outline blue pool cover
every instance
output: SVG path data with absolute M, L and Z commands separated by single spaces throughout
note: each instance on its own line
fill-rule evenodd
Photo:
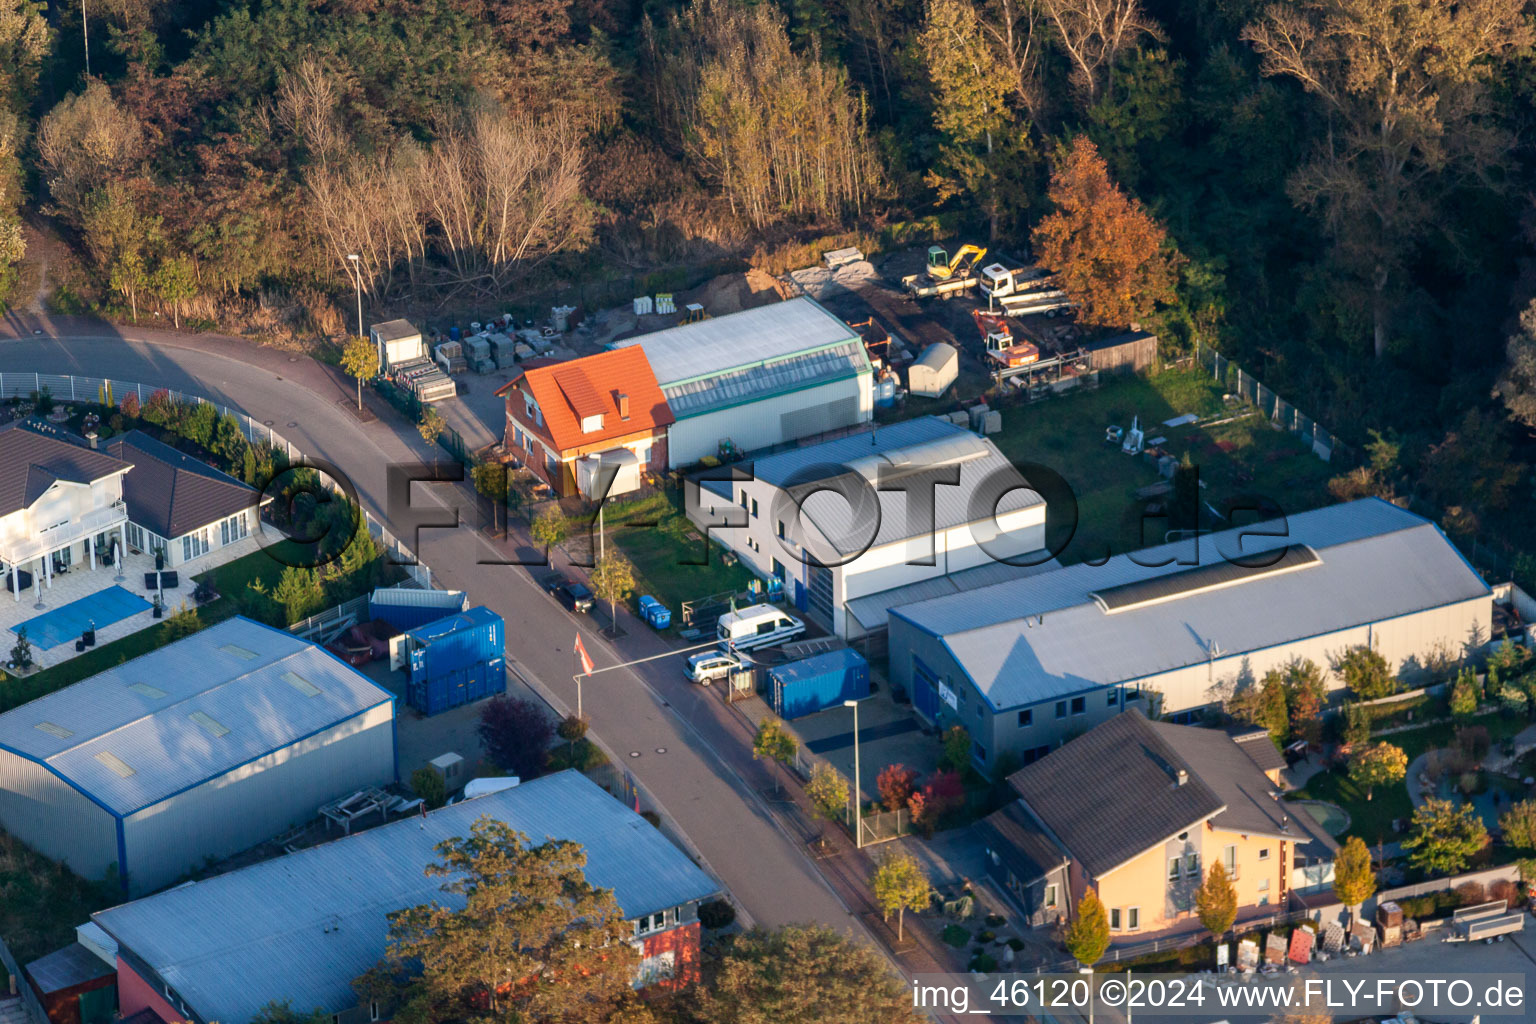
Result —
M 97 630 L 151 608 L 150 603 L 120 586 L 115 585 L 55 609 L 45 612 L 14 627 L 13 633 L 25 628 L 30 642 L 39 650 L 46 650 L 77 639 L 92 621 Z

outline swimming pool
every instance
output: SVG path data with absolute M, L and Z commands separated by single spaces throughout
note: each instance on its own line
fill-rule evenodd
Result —
M 58 608 L 47 611 L 12 628 L 13 633 L 25 628 L 29 642 L 39 650 L 46 650 L 78 639 L 90 623 L 94 622 L 96 628 L 100 629 L 151 608 L 151 604 L 140 597 L 119 586 L 114 585 Z

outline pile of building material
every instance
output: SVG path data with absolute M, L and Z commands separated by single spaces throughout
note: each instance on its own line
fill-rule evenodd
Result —
M 468 364 L 463 352 L 463 348 L 460 342 L 456 340 L 450 340 L 439 343 L 435 350 L 436 360 L 446 373 L 450 375 L 462 373 L 467 370 Z
M 847 265 L 866 260 L 865 254 L 855 246 L 828 251 L 823 254 L 822 262 L 823 266 L 830 270 L 835 270 Z
M 423 358 L 414 362 L 396 367 L 392 370 L 391 375 L 395 382 L 423 402 L 430 403 L 457 396 L 457 386 L 437 363 Z
M 970 408 L 968 425 L 970 429 L 984 435 L 992 435 L 1000 432 L 1002 428 L 1000 410 L 994 410 L 985 404 L 981 404 Z
M 468 367 L 478 374 L 490 373 L 496 368 L 487 334 L 483 331 L 465 337 L 462 343 L 465 361 Z
M 789 276 L 809 297 L 821 301 L 856 292 L 869 288 L 882 286 L 879 273 L 869 260 L 859 260 L 831 269 L 819 266 L 792 271 Z

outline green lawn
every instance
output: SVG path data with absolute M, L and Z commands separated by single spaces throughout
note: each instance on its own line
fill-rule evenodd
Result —
M 1064 564 L 1125 551 L 1160 542 L 1165 522 L 1150 520 L 1144 537 L 1137 489 L 1160 481 L 1154 466 L 1144 458 L 1127 456 L 1103 440 L 1109 425 L 1128 427 L 1137 416 L 1148 438 L 1166 437 L 1163 447 L 1176 457 L 1188 452 L 1200 472 L 1205 500 L 1219 508 L 1232 499 L 1257 495 L 1274 501 L 1285 512 L 1303 511 L 1327 503 L 1326 482 L 1335 473 L 1296 438 L 1272 428 L 1263 417 L 1242 406 L 1226 409 L 1220 385 L 1197 372 L 1173 368 L 1150 377 L 1128 376 L 1105 377 L 1097 390 L 1074 392 L 1040 403 L 1003 407 L 1003 431 L 992 438 L 1005 455 L 1017 464 L 1033 462 L 1055 470 L 1071 487 L 1078 503 L 1079 522 L 1069 546 L 1059 555 Z M 1239 416 L 1237 421 L 1204 427 L 1163 428 L 1162 422 L 1190 412 L 1205 419 Z M 1052 545 L 1060 544 L 1068 523 L 1048 522 Z
M 722 560 L 723 549 L 717 544 L 706 545 L 703 536 L 690 524 L 677 503 L 682 499 L 672 490 L 632 502 L 617 502 L 604 513 L 608 541 L 615 544 L 635 566 L 636 596 L 649 593 L 678 615 L 682 601 L 722 592 L 744 592 L 754 575 L 739 563 L 728 567 Z
M 1413 809 L 1405 783 L 1377 788 L 1368 801 L 1364 791 L 1355 785 L 1341 767 L 1312 777 L 1304 788 L 1287 795 L 1287 799 L 1317 799 L 1337 804 L 1351 816 L 1351 824 L 1344 836 L 1358 836 L 1369 844 L 1392 841 L 1396 837 L 1391 828 L 1392 819 L 1410 819 Z M 1431 750 L 1454 745 L 1456 724 L 1440 723 L 1377 738 L 1402 748 L 1410 762 Z M 1474 718 L 1471 723 L 1488 729 L 1491 744 L 1496 747 L 1501 741 L 1516 734 L 1528 724 L 1525 719 L 1494 712 Z M 1298 813 L 1307 813 L 1298 807 Z

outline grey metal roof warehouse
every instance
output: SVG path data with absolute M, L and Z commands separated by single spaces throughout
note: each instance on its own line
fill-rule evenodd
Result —
M 389 912 L 433 901 L 462 906 L 462 898 L 443 892 L 444 878 L 425 876 L 424 866 L 439 859 L 435 846 L 450 838 L 467 836 L 474 821 L 484 815 L 509 824 L 536 844 L 552 838 L 574 841 L 587 851 L 587 880 L 612 891 L 627 920 L 712 896 L 720 887 L 649 823 L 581 774 L 566 770 L 507 790 L 395 822 L 94 914 L 93 919 L 117 940 L 122 950 L 148 964 L 202 1019 L 243 1024 L 274 998 L 333 1013 L 358 1005 L 350 982 L 385 955 Z
M 0 715 L 0 747 L 43 765 L 98 804 L 118 815 L 130 814 L 365 711 L 393 701 L 393 696 L 312 642 L 238 616 Z
M 675 417 L 682 418 L 871 371 L 862 338 L 852 328 L 809 298 L 800 297 L 617 341 L 615 347 L 642 346 Z
M 1259 650 L 1486 596 L 1491 590 L 1433 523 L 1379 499 L 1364 499 L 1289 516 L 1279 537 L 1275 523 L 1255 524 L 1201 537 L 1198 547 L 1199 566 L 1216 566 L 1235 556 L 1252 566 L 1247 572 L 1190 572 L 1191 541 L 1116 556 L 1103 565 L 1083 564 L 898 608 L 891 615 L 941 642 L 995 709 L 1006 709 L 1203 663 L 1214 656 Z M 1256 564 L 1298 544 L 1311 553 L 1268 568 Z M 1117 587 L 1162 579 L 1169 585 L 1111 591 Z
M 1001 495 L 995 510 L 1002 513 L 1044 504 L 1044 499 L 1034 491 L 994 444 L 966 429 L 939 417 L 919 417 L 757 459 L 749 468 L 755 479 L 785 489 L 816 479 L 830 481 L 849 473 L 864 482 L 840 493 L 818 492 L 805 496 L 801 511 L 841 554 L 856 554 L 869 544 L 882 545 L 990 518 L 993 507 L 979 510 L 972 506 L 981 484 L 997 473 L 1006 477 L 1014 488 Z M 882 481 L 940 470 L 959 472 L 958 485 L 939 483 L 932 487 L 933 524 L 909 514 L 904 491 L 879 489 Z M 731 481 L 703 481 L 704 488 L 730 501 Z M 879 527 L 872 542 L 867 538 L 868 524 L 878 515 Z

